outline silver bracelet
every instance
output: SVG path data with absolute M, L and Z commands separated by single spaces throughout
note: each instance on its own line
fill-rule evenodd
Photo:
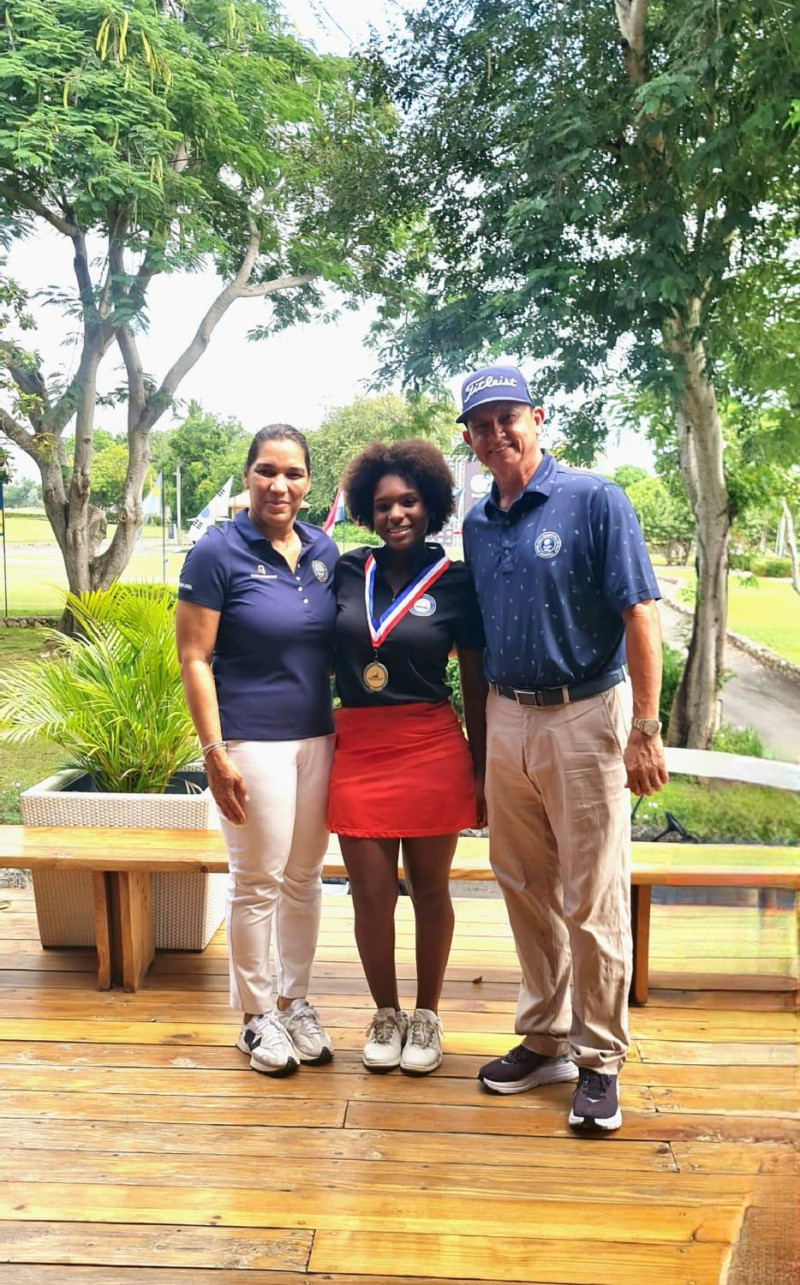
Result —
M 217 748 L 224 748 L 227 752 L 227 741 L 221 738 L 220 740 L 214 741 L 204 746 L 201 746 L 201 752 L 204 757 L 209 752 Z

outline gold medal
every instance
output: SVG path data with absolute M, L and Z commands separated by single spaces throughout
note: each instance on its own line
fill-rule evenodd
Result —
M 388 671 L 385 665 L 376 659 L 366 665 L 363 671 L 363 681 L 368 690 L 375 692 L 383 690 L 387 685 L 389 678 Z

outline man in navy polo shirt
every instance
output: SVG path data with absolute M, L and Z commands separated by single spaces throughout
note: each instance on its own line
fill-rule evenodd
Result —
M 464 438 L 494 478 L 490 495 L 471 509 L 464 523 L 464 554 L 475 581 L 486 634 L 486 669 L 489 682 L 487 788 L 491 862 L 506 902 L 523 975 L 515 1024 L 523 1043 L 482 1068 L 478 1077 L 489 1091 L 513 1094 L 545 1083 L 577 1080 L 569 1124 L 613 1131 L 621 1125 L 617 1079 L 628 1049 L 627 1004 L 631 973 L 629 791 L 650 795 L 667 781 L 658 712 L 661 678 L 661 639 L 656 600 L 660 595 L 636 517 L 623 490 L 598 476 L 563 466 L 538 445 L 543 411 L 534 406 L 525 379 L 515 367 L 492 366 L 467 377 L 462 389 Z

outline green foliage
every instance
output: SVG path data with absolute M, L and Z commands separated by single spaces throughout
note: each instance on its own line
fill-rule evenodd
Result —
M 659 718 L 665 728 L 667 727 L 673 702 L 686 661 L 685 653 L 674 648 L 668 644 L 662 642 L 662 684 L 659 708 Z
M 348 462 L 369 443 L 378 440 L 389 442 L 424 436 L 447 453 L 455 434 L 457 411 L 449 398 L 436 399 L 425 395 L 410 395 L 404 398 L 393 394 L 358 398 L 348 405 L 331 412 L 309 438 L 312 467 L 312 487 L 309 495 L 310 521 L 321 522 L 326 517 Z
M 10 455 L 0 447 L 0 485 L 6 486 L 11 480 L 12 475 Z
M 47 632 L 59 650 L 53 659 L 33 661 L 11 667 L 0 675 L 0 742 L 17 747 L 43 741 L 62 747 L 62 767 L 76 768 L 88 774 L 98 789 L 104 792 L 162 792 L 173 776 L 197 757 L 197 741 L 183 696 L 174 637 L 174 593 L 166 587 L 116 584 L 106 591 L 81 596 L 67 595 L 67 605 L 83 633 L 68 639 L 54 630 Z
M 450 701 L 462 725 L 464 724 L 464 712 L 459 663 L 457 658 L 451 657 L 447 662 L 445 680 L 451 691 Z
M 751 727 L 739 728 L 728 722 L 722 722 L 715 733 L 712 748 L 717 751 L 759 758 L 766 757 L 766 750 L 762 739 L 757 731 Z
M 643 799 L 636 813 L 636 825 L 660 830 L 663 826 L 665 809 L 671 811 L 687 830 L 704 842 L 728 843 L 747 842 L 782 845 L 800 844 L 800 796 L 781 790 L 716 782 L 705 784 L 686 778 L 673 778 L 658 794 Z
M 77 280 L 74 292 L 42 291 L 83 339 L 81 353 L 69 375 L 44 372 L 38 353 L 22 348 L 18 333 L 29 326 L 25 290 L 0 272 L 0 387 L 9 402 L 2 429 L 46 471 L 61 454 L 63 430 L 76 414 L 80 420 L 72 476 L 47 478 L 48 511 L 72 584 L 109 584 L 131 556 L 149 432 L 174 402 L 180 382 L 202 356 L 223 313 L 239 298 L 270 300 L 250 333 L 256 338 L 356 302 L 381 285 L 388 264 L 414 249 L 416 213 L 386 165 L 397 116 L 365 83 L 361 67 L 352 60 L 319 56 L 296 36 L 274 0 L 182 0 L 163 4 L 143 0 L 11 0 L 0 23 L 0 248 L 49 224 L 61 234 Z M 185 349 L 172 354 L 162 381 L 141 369 L 136 338 L 148 326 L 150 285 L 157 275 L 213 268 L 223 283 L 217 299 L 186 328 Z M 85 504 L 95 404 L 127 401 L 131 465 L 122 495 L 110 496 L 119 460 L 93 486 L 101 507 L 119 500 L 117 530 L 110 550 L 99 551 L 101 524 Z M 101 385 L 109 350 L 124 361 L 125 384 L 109 391 Z M 182 312 L 173 290 L 167 306 Z
M 503 352 L 538 359 L 534 380 L 537 399 L 565 389 L 593 397 L 602 385 L 608 355 L 625 343 L 626 363 L 640 387 L 655 386 L 675 394 L 682 374 L 667 341 L 677 318 L 691 326 L 692 300 L 701 299 L 701 332 L 713 353 L 730 333 L 732 317 L 742 311 L 758 271 L 764 297 L 789 259 L 786 231 L 797 207 L 798 125 L 787 125 L 792 100 L 800 97 L 800 27 L 769 0 L 740 0 L 721 7 L 710 0 L 652 4 L 647 8 L 646 49 L 639 85 L 627 75 L 614 7 L 603 0 L 583 0 L 578 12 L 564 0 L 542 6 L 525 0 L 432 0 L 409 20 L 409 34 L 390 41 L 378 73 L 409 116 L 404 164 L 427 196 L 438 258 L 435 278 L 410 296 L 413 317 L 388 340 L 387 363 L 419 378 L 433 366 L 455 371 L 479 355 Z
M 639 481 L 632 482 L 627 488 L 627 493 L 641 524 L 643 533 L 648 545 L 665 549 L 668 561 L 676 563 L 686 561 L 694 536 L 694 521 L 685 494 L 674 495 L 658 477 L 646 477 Z
M 791 576 L 791 560 L 787 557 L 780 557 L 773 555 L 763 555 L 755 554 L 751 556 L 749 569 L 754 576 L 762 576 L 768 578 L 786 578 Z
M 637 483 L 641 482 L 650 477 L 646 469 L 633 465 L 621 465 L 614 473 L 612 480 L 624 490 L 627 492 L 630 487 Z
M 176 491 L 175 470 L 179 463 L 181 470 L 182 520 L 185 527 L 217 492 L 229 477 L 233 476 L 232 495 L 241 490 L 243 467 L 252 435 L 234 418 L 223 419 L 203 409 L 197 402 L 192 401 L 182 422 L 153 442 L 152 467 L 154 474 L 162 470 L 166 505 L 170 505 L 172 513 L 176 514 Z
M 40 507 L 42 503 L 42 494 L 40 484 L 32 479 L 23 479 L 16 483 L 12 483 L 5 486 L 4 497 L 6 507 L 10 509 Z

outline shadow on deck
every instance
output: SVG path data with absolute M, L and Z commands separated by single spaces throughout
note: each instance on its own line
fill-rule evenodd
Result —
M 632 1051 L 623 1079 L 624 1128 L 609 1139 L 573 1138 L 566 1124 L 570 1087 L 554 1086 L 508 1099 L 485 1095 L 474 1080 L 480 1063 L 512 1043 L 517 965 L 502 903 L 494 898 L 457 900 L 457 932 L 442 1004 L 447 1056 L 439 1073 L 426 1079 L 365 1074 L 358 1055 L 370 1007 L 353 943 L 350 900 L 339 891 L 326 892 L 314 998 L 337 1044 L 335 1062 L 279 1081 L 257 1076 L 233 1046 L 237 1017 L 228 1009 L 225 945 L 221 931 L 202 955 L 160 954 L 141 992 L 96 992 L 92 952 L 41 950 L 29 892 L 0 890 L 0 1260 L 0 1278 L 19 1285 L 137 1282 L 290 1285 L 317 1280 L 347 1285 L 493 1281 L 548 1285 L 711 1285 L 728 1272 L 729 1285 L 772 1285 L 797 1280 L 800 1119 L 796 931 L 792 912 L 741 907 L 657 906 L 653 914 L 651 1003 L 631 1013 Z M 397 914 L 403 997 L 413 1003 L 411 907 L 403 897 Z M 722 990 L 731 975 L 747 977 L 753 991 Z

